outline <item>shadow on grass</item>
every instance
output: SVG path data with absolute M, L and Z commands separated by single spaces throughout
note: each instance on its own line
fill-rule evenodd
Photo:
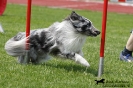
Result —
M 69 65 L 71 64 L 68 65 L 64 64 L 60 64 L 56 65 L 49 63 L 45 63 L 47 64 L 42 64 L 44 65 L 52 67 L 59 69 L 64 69 L 69 72 L 71 71 L 75 72 L 79 72 L 84 73 L 82 72 L 86 73 L 93 74 L 91 75 L 97 76 L 97 69 L 95 69 L 92 67 L 88 67 L 88 68 L 83 66 L 77 65 Z

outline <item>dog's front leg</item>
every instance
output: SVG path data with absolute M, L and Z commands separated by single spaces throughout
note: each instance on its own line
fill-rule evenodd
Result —
M 75 55 L 72 59 L 78 63 L 79 63 L 87 67 L 91 66 L 90 65 L 86 60 L 87 59 L 85 59 L 80 55 L 76 53 L 75 54 Z
M 83 57 L 84 55 L 81 49 L 79 52 L 76 52 Z
M 88 62 L 80 55 L 76 53 L 72 53 L 74 52 L 70 53 L 60 53 L 59 56 L 64 58 L 68 58 L 75 61 L 76 62 L 84 66 L 89 67 L 90 66 Z

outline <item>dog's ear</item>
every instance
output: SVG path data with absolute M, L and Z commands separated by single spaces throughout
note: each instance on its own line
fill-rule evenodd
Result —
M 79 20 L 80 16 L 74 11 L 72 11 L 70 17 L 70 19 L 74 21 Z
M 69 15 L 69 19 L 72 23 L 75 28 L 80 28 L 79 22 L 80 23 L 81 16 L 79 15 L 74 11 L 72 11 L 70 17 Z

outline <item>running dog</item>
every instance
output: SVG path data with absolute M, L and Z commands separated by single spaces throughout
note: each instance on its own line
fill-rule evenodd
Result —
M 48 60 L 52 55 L 55 56 L 68 59 L 73 60 L 78 63 L 79 63 L 84 66 L 88 67 L 90 66 L 86 59 L 83 58 L 82 47 L 87 37 L 90 36 L 95 37 L 100 34 L 100 31 L 95 28 L 90 20 L 82 16 L 81 16 L 74 11 L 72 11 L 70 15 L 67 17 L 61 22 L 56 22 L 47 28 L 32 30 L 29 37 L 25 37 L 25 32 L 20 32 L 15 36 L 8 40 L 5 45 L 5 49 L 7 53 L 8 54 L 12 56 L 17 57 L 19 63 L 24 63 L 24 59 L 26 55 L 25 50 L 26 42 L 25 44 L 26 39 L 29 39 L 30 50 L 29 51 L 29 62 L 36 64 L 42 63 Z

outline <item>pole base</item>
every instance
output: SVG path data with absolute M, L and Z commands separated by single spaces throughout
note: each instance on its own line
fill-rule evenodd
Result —
M 104 67 L 104 58 L 102 57 L 100 57 L 99 66 L 98 73 L 98 77 L 102 77 L 101 76 L 103 73 L 104 68 L 103 70 Z

